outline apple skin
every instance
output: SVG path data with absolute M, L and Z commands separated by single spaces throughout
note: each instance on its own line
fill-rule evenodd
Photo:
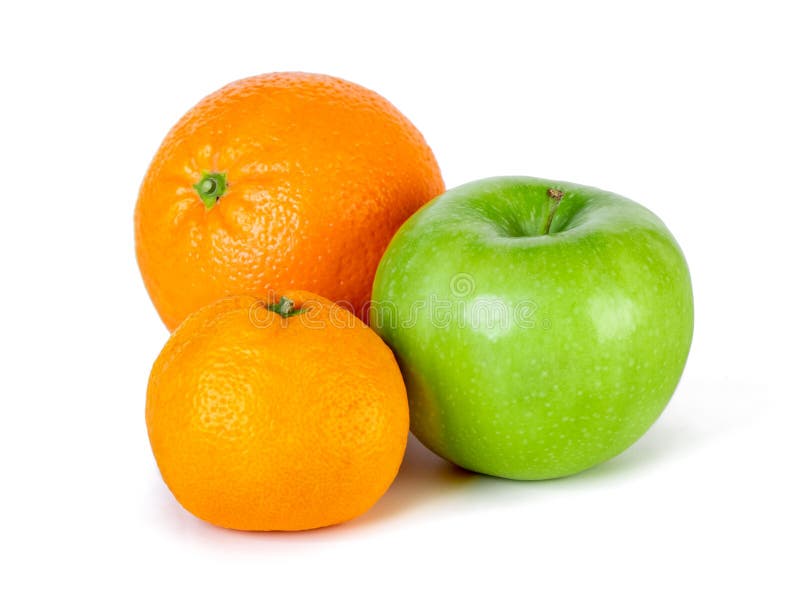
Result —
M 688 265 L 676 241 L 659 218 L 639 204 L 609 192 L 574 184 L 523 177 L 499 177 L 472 182 L 448 191 L 421 208 L 396 233 L 379 265 L 373 287 L 372 326 L 395 352 L 408 387 L 412 433 L 431 450 L 465 469 L 506 478 L 532 480 L 562 477 L 585 470 L 622 452 L 644 434 L 664 409 L 677 386 L 689 352 L 693 329 L 693 299 Z M 557 203 L 549 233 L 544 233 L 550 211 Z

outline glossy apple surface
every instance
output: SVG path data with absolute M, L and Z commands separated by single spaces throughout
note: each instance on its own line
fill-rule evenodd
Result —
M 680 248 L 661 220 L 643 206 L 617 195 L 590 187 L 523 177 L 502 177 L 473 182 L 446 192 L 419 210 L 395 235 L 378 268 L 373 291 L 372 325 L 397 355 L 409 390 L 412 432 L 432 451 L 467 469 L 513 479 L 547 479 L 574 474 L 617 455 L 642 436 L 662 412 L 676 388 L 688 355 L 693 329 L 693 304 L 689 270 Z

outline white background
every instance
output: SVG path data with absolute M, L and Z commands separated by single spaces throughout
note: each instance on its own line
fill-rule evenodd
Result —
M 428 2 L 203 4 L 21 3 L 3 9 L 0 43 L 0 257 L 2 261 L 0 418 L 2 597 L 433 597 L 638 598 L 798 598 L 798 517 L 798 358 L 798 210 L 800 35 L 790 2 L 433 3 Z M 151 455 L 143 423 L 148 370 L 167 336 L 143 288 L 134 258 L 132 218 L 138 185 L 167 128 L 201 97 L 235 78 L 276 70 L 314 70 L 350 79 L 384 94 L 415 122 L 437 154 L 448 187 L 490 175 L 526 174 L 596 185 L 636 199 L 660 215 L 682 244 L 692 271 L 696 297 L 695 340 L 683 381 L 662 418 L 643 439 L 620 457 L 581 475 L 553 482 L 521 483 L 462 474 L 412 442 L 396 483 L 368 515 L 344 526 L 301 534 L 244 534 L 213 528 L 185 513 L 163 486 Z

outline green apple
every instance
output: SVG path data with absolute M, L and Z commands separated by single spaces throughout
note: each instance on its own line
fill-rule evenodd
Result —
M 617 455 L 642 436 L 662 412 L 674 392 L 687 359 L 693 331 L 693 303 L 689 270 L 680 248 L 662 221 L 643 206 L 617 195 L 587 186 L 523 177 L 501 177 L 472 182 L 446 192 L 423 207 L 404 224 L 392 240 L 378 268 L 373 288 L 372 325 L 397 355 L 408 389 L 413 433 L 427 448 L 469 470 L 514 479 L 546 479 L 574 474 Z

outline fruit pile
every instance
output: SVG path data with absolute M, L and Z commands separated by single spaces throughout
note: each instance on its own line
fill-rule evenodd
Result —
M 674 393 L 687 357 L 693 329 L 692 293 L 687 264 L 674 238 L 656 215 L 630 200 L 594 188 L 524 177 L 503 177 L 473 182 L 446 192 L 436 160 L 419 131 L 386 99 L 358 85 L 324 75 L 279 72 L 236 81 L 203 99 L 173 127 L 157 152 L 141 186 L 135 214 L 136 254 L 144 282 L 161 319 L 173 333 L 152 368 L 147 394 L 146 421 L 152 449 L 162 477 L 178 501 L 195 516 L 222 527 L 246 530 L 304 530 L 343 522 L 366 512 L 392 484 L 402 461 L 409 429 L 431 450 L 458 465 L 482 473 L 514 479 L 549 479 L 579 472 L 621 453 L 651 426 Z

